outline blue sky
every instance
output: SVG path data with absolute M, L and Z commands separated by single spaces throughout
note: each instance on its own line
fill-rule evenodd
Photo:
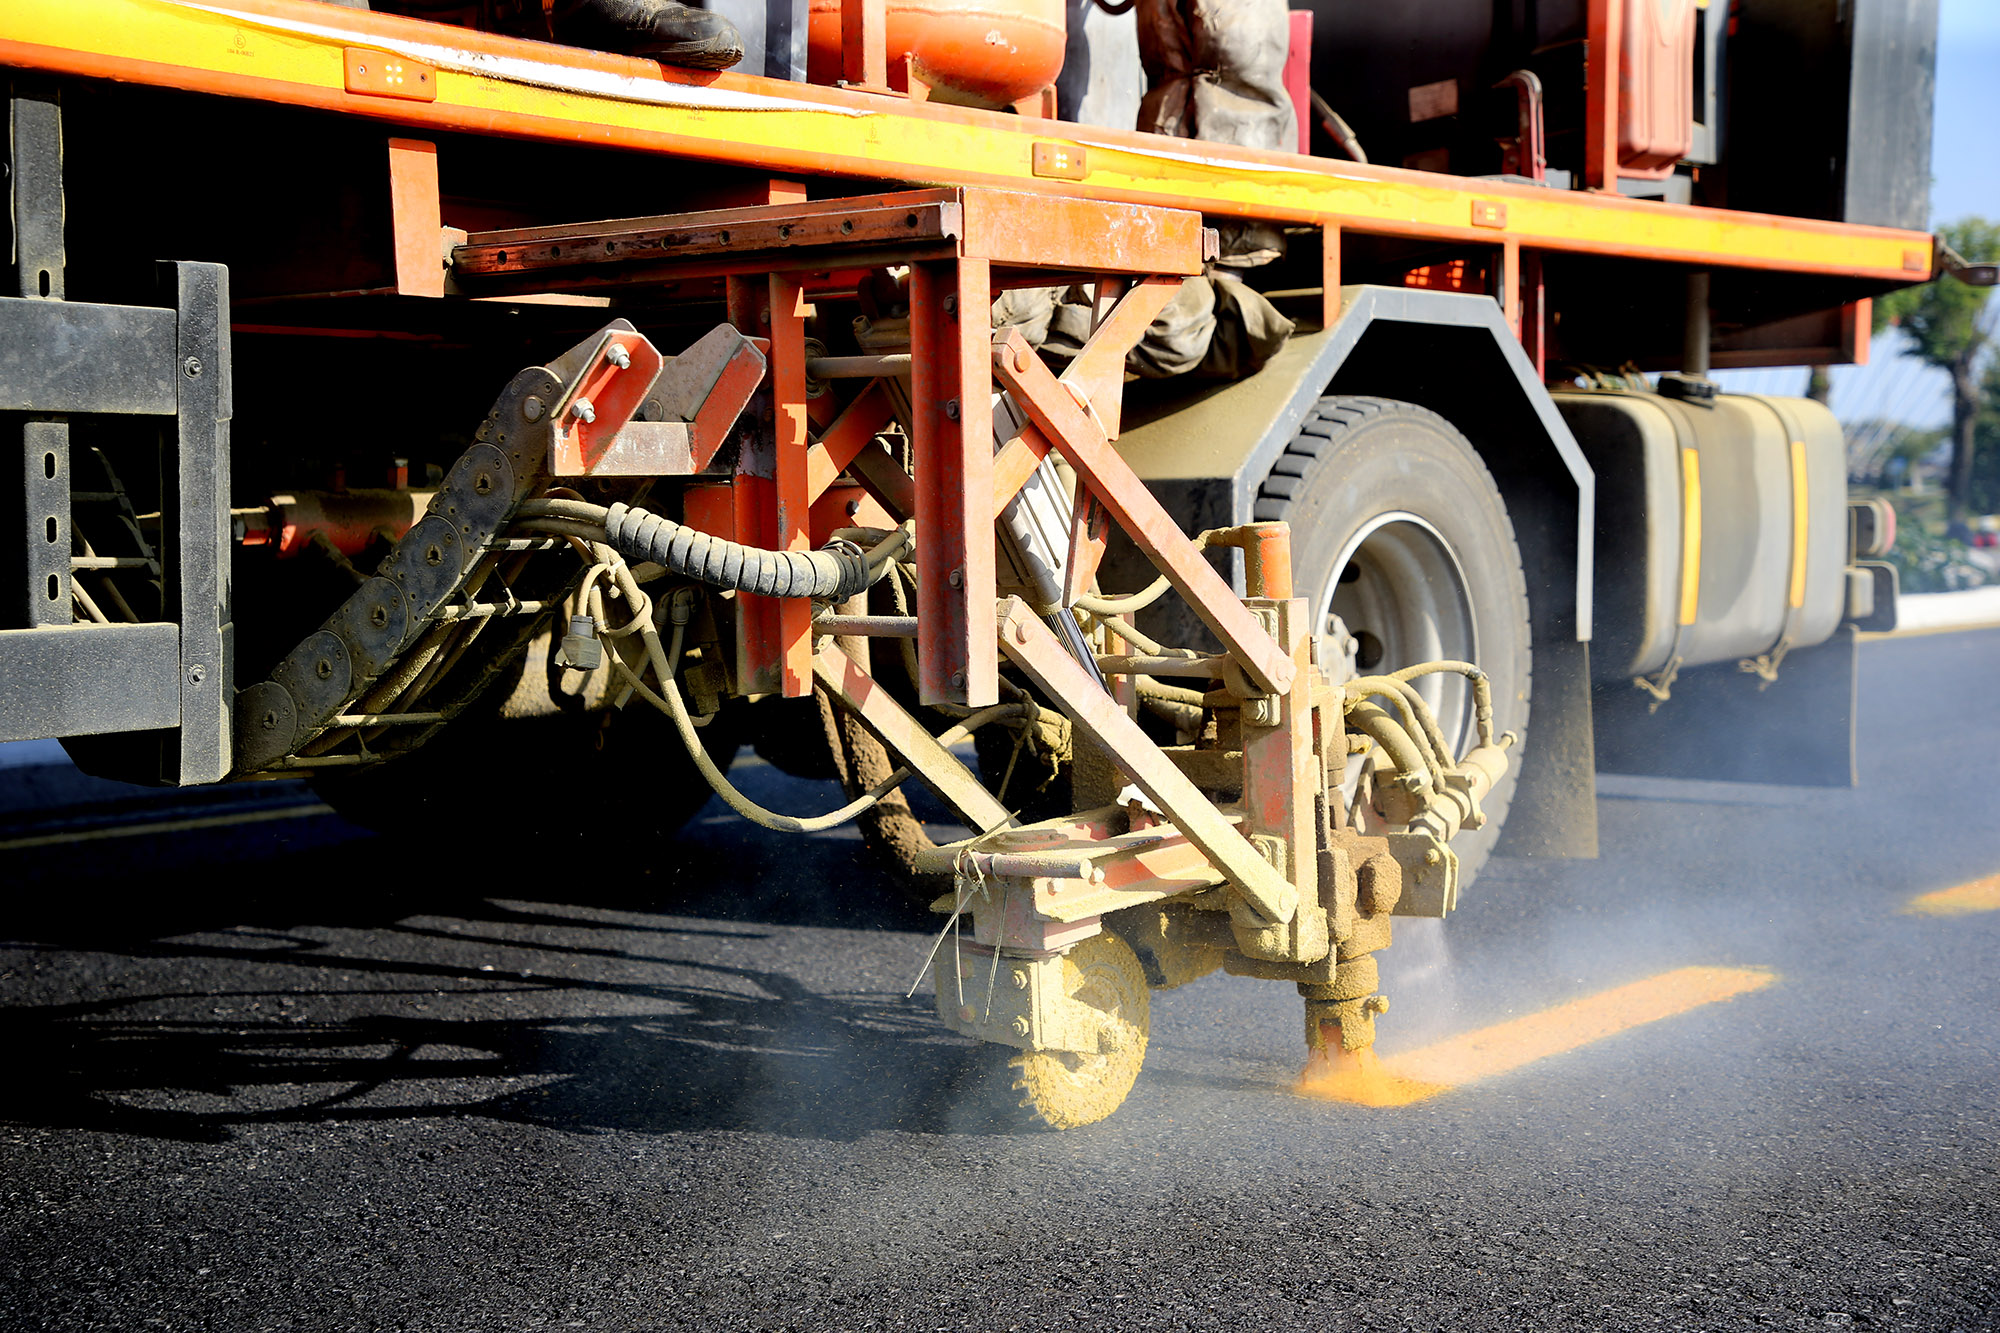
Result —
M 1994 149 L 1993 128 L 2000 123 L 2000 0 L 1941 0 L 1933 159 L 1933 225 L 1977 215 L 2000 222 L 2000 154 Z M 1900 334 L 1891 329 L 1873 342 L 1869 366 L 1833 368 L 1831 407 L 1844 422 L 1886 417 L 1924 428 L 1946 425 L 1950 418 L 1949 387 L 1945 375 L 1899 354 Z M 1726 373 L 1725 384 L 1734 391 L 1785 394 L 1802 393 L 1806 373 L 1801 369 Z

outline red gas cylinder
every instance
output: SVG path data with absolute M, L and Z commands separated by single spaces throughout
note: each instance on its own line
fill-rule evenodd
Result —
M 943 101 L 997 107 L 1010 105 L 1051 85 L 1062 68 L 1066 36 L 1065 0 L 888 0 L 886 42 L 891 85 L 905 88 L 904 59 L 907 55 L 910 70 Z M 834 84 L 841 79 L 841 0 L 809 0 L 809 78 L 813 83 Z

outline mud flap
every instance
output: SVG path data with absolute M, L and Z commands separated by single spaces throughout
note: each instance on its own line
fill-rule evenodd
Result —
M 1593 695 L 1597 764 L 1601 771 L 1651 776 L 1826 787 L 1850 787 L 1857 783 L 1855 736 L 1858 634 L 1846 625 L 1824 644 L 1788 653 L 1773 684 L 1728 664 L 1683 671 L 1673 683 L 1671 697 L 1653 712 L 1650 696 L 1628 683 L 1596 686 Z

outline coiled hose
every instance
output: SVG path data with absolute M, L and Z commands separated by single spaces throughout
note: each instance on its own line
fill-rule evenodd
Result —
M 651 561 L 681 575 L 720 588 L 771 597 L 799 597 L 841 602 L 866 590 L 875 579 L 865 552 L 851 541 L 837 540 L 816 552 L 772 551 L 710 535 L 637 507 L 614 502 L 605 513 L 604 524 L 609 544 L 632 563 Z

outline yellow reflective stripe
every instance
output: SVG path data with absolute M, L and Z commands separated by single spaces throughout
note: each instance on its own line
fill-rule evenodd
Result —
M 1701 492 L 1699 454 L 1695 448 L 1683 448 L 1682 453 L 1682 549 L 1681 590 L 1679 622 L 1682 626 L 1694 625 L 1698 613 L 1702 531 L 1701 520 Z
M 5 0 L 0 5 L 0 40 L 39 47 L 24 64 L 104 74 L 87 57 L 143 64 L 113 75 L 204 91 L 335 105 L 405 125 L 521 135 L 720 160 L 778 170 L 812 170 L 917 182 L 1046 188 L 1033 173 L 1033 145 L 1041 140 L 1075 152 L 1088 163 L 1087 179 L 1068 193 L 1116 200 L 1492 243 L 1496 234 L 1471 226 L 1472 182 L 1423 173 L 1074 126 L 1055 133 L 1048 122 L 1013 116 L 925 117 L 890 100 L 728 74 L 699 86 L 591 69 L 566 69 L 561 48 L 513 43 L 505 60 L 476 49 L 452 54 L 454 39 L 480 49 L 496 39 L 455 39 L 452 29 L 328 5 L 274 5 L 268 0 Z M 1529 247 L 1917 281 L 1929 276 L 1931 239 L 1923 233 L 1755 215 L 1481 182 L 1477 194 L 1507 204 L 1505 235 Z M 437 66 L 435 102 L 348 97 L 342 56 L 349 45 L 384 50 Z M 254 92 L 227 84 L 243 78 L 261 82 Z
M 1789 606 L 1795 610 L 1803 607 L 1805 598 L 1806 566 L 1808 543 L 1808 486 L 1806 462 L 1806 447 L 1803 441 L 1792 441 L 1791 446 L 1792 513 L 1792 540 Z

